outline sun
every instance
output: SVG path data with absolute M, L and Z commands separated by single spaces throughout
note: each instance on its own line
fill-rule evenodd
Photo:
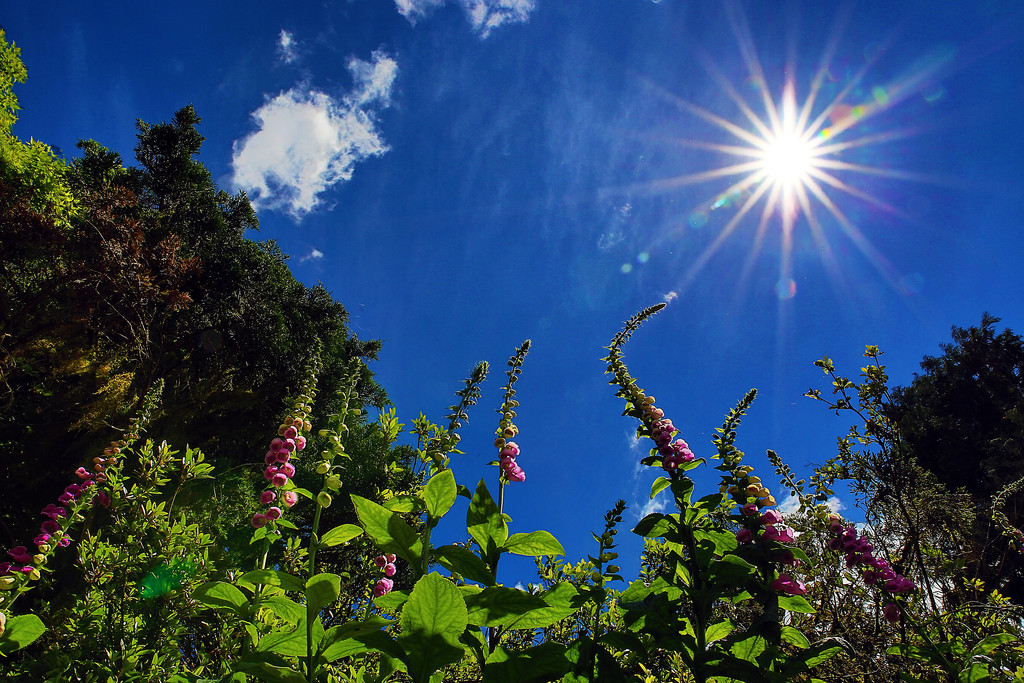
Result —
M 755 219 L 757 223 L 740 279 L 746 279 L 764 242 L 776 232 L 780 242 L 779 278 L 773 287 L 780 299 L 792 298 L 796 291 L 792 271 L 793 233 L 799 227 L 808 231 L 829 272 L 838 277 L 840 269 L 833 252 L 834 232 L 837 228 L 897 291 L 899 276 L 843 210 L 842 199 L 853 199 L 883 214 L 906 219 L 906 213 L 876 197 L 854 178 L 872 177 L 902 181 L 932 181 L 928 176 L 895 169 L 892 160 L 884 161 L 884 143 L 915 134 L 914 129 L 886 130 L 878 116 L 934 83 L 937 75 L 947 64 L 948 58 L 934 59 L 888 83 L 870 82 L 871 59 L 839 83 L 829 68 L 838 48 L 840 30 L 838 26 L 828 41 L 821 59 L 800 99 L 794 75 L 801 70 L 788 63 L 782 88 L 772 88 L 758 59 L 750 29 L 739 13 L 731 15 L 732 25 L 749 75 L 745 80 L 758 94 L 749 101 L 709 57 L 704 60 L 708 73 L 740 113 L 730 118 L 678 97 L 663 87 L 649 84 L 686 114 L 702 119 L 724 135 L 722 140 L 674 139 L 678 146 L 711 152 L 715 161 L 700 171 L 655 182 L 645 188 L 671 192 L 688 185 L 718 186 L 707 199 L 692 207 L 682 228 L 699 228 L 712 223 L 712 217 L 722 216 L 726 222 L 715 221 L 717 235 L 696 259 L 675 291 L 682 292 L 699 276 L 703 268 L 740 225 Z M 880 160 L 876 166 L 862 162 L 868 158 Z

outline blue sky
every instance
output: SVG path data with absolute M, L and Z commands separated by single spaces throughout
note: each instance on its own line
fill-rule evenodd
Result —
M 848 374 L 856 374 L 865 343 L 881 345 L 894 384 L 908 383 L 923 355 L 937 353 L 953 325 L 970 326 L 987 310 L 1017 332 L 1024 331 L 1022 268 L 1024 73 L 1024 15 L 1017 1 L 861 3 L 684 2 L 680 0 L 353 0 L 317 3 L 174 3 L 13 3 L 2 21 L 29 69 L 16 135 L 45 141 L 73 157 L 78 138 L 93 138 L 132 159 L 136 118 L 158 123 L 191 102 L 203 118 L 203 160 L 225 190 L 245 189 L 258 207 L 261 239 L 278 239 L 297 277 L 311 285 L 321 280 L 348 309 L 355 334 L 386 341 L 375 371 L 407 424 L 422 411 L 438 421 L 475 361 L 487 358 L 496 370 L 467 426 L 455 474 L 468 486 L 487 475 L 504 362 L 525 337 L 534 341 L 519 387 L 520 462 L 529 477 L 505 498 L 517 532 L 545 528 L 558 535 L 573 560 L 595 550 L 588 532 L 620 496 L 629 503 L 628 523 L 645 507 L 653 472 L 639 470 L 633 428 L 603 377 L 602 348 L 632 312 L 661 300 L 670 302 L 627 346 L 626 362 L 700 456 L 709 454 L 712 430 L 750 386 L 761 392 L 740 432 L 739 445 L 762 476 L 769 473 L 764 449 L 773 448 L 800 472 L 829 458 L 848 424 L 801 394 L 825 383 L 812 361 L 827 354 Z M 792 137 L 805 140 L 780 162 L 757 150 Z M 635 573 L 637 543 L 623 533 L 623 569 Z M 530 580 L 528 563 L 508 562 L 505 581 Z M 699 491 L 718 487 L 708 469 L 696 471 Z M 859 518 L 849 494 L 839 492 L 844 514 Z

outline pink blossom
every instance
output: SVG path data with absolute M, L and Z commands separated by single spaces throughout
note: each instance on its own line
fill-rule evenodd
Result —
M 76 471 L 76 475 L 82 480 L 91 479 L 92 475 L 90 472 L 83 467 L 79 467 Z
M 268 508 L 265 514 L 268 520 L 274 520 L 279 519 L 282 515 L 282 510 L 278 507 L 275 506 Z
M 288 463 L 291 457 L 290 451 L 284 450 L 280 450 L 275 453 L 275 462 L 280 463 Z
M 58 542 L 58 547 L 65 547 L 69 546 L 72 541 L 71 536 L 64 535 Z
M 745 527 L 737 530 L 736 537 L 737 541 L 741 544 L 745 544 L 751 542 L 753 538 L 753 534 L 751 530 Z
M 16 562 L 21 563 L 28 563 L 32 561 L 32 556 L 27 551 L 26 546 L 17 546 L 8 551 L 8 555 Z
M 770 586 L 772 590 L 785 593 L 789 595 L 805 595 L 807 592 L 805 585 L 787 574 L 782 573 Z
M 278 467 L 271 465 L 266 468 L 264 472 L 264 476 L 268 481 L 272 479 L 279 472 Z
M 294 451 L 296 447 L 296 443 L 295 443 L 294 439 L 289 438 L 284 440 L 283 444 L 283 448 L 289 452 Z
M 396 562 L 397 558 L 395 554 L 394 553 L 390 553 L 386 555 L 387 562 L 390 563 L 394 564 Z
M 376 597 L 380 597 L 391 591 L 393 587 L 393 581 L 388 578 L 381 578 L 376 584 L 373 589 L 373 595 Z
M 296 449 L 300 451 L 304 449 L 306 445 L 306 438 L 300 435 L 294 438 Z
M 392 577 L 396 572 L 396 566 L 392 563 L 387 563 L 384 567 L 384 572 L 387 577 Z
M 261 513 L 257 513 L 253 515 L 251 522 L 252 526 L 256 528 L 260 528 L 266 526 L 268 520 L 267 516 Z
M 270 448 L 273 452 L 279 450 L 283 447 L 284 443 L 281 438 L 274 438 L 270 444 Z
M 506 443 L 504 447 L 501 450 L 499 456 L 506 457 L 514 459 L 520 454 L 520 450 L 518 446 L 515 442 L 509 442 Z
M 265 464 L 269 466 L 275 464 L 277 461 L 277 451 L 268 450 L 265 455 Z
M 51 535 L 46 533 L 42 533 L 37 535 L 33 541 L 34 544 L 38 546 L 48 543 L 51 538 Z
M 271 482 L 273 486 L 278 488 L 282 487 L 288 483 L 289 477 L 283 473 L 279 472 L 273 475 Z
M 775 525 L 781 523 L 783 519 L 782 515 L 777 510 L 771 509 L 765 511 L 760 518 L 762 524 L 769 525 Z
M 58 501 L 64 504 L 67 504 L 73 502 L 75 498 L 71 494 L 63 493 L 58 497 Z
M 287 439 L 294 439 L 298 435 L 298 431 L 295 426 L 289 426 L 285 431 L 283 436 Z
M 260 502 L 265 505 L 270 503 L 276 499 L 276 493 L 270 490 L 266 490 L 261 493 Z
M 41 528 L 42 533 L 47 533 L 52 534 L 57 532 L 60 528 L 56 521 L 52 520 L 47 520 L 42 523 Z
M 100 490 L 97 493 L 94 499 L 95 502 L 104 507 L 109 507 L 111 503 L 111 500 L 108 494 L 104 491 Z
M 793 528 L 786 526 L 777 527 L 769 523 L 765 528 L 763 537 L 768 540 L 772 540 L 785 543 L 793 542 L 795 538 Z
M 382 568 L 388 563 L 388 561 L 385 555 L 380 555 L 374 558 L 374 562 L 377 567 Z
M 753 516 L 758 513 L 759 509 L 756 503 L 748 503 L 741 508 L 741 514 L 745 516 Z
M 286 506 L 290 507 L 294 505 L 298 502 L 298 494 L 294 491 L 287 491 L 282 494 L 282 499 Z
M 295 475 L 296 469 L 294 465 L 290 462 L 286 462 L 279 467 L 279 472 L 282 473 L 288 477 L 292 477 Z
M 886 581 L 883 587 L 886 591 L 893 593 L 904 593 L 913 591 L 916 587 L 914 582 L 902 576 L 897 575 L 897 576 Z
M 902 616 L 900 608 L 895 603 L 887 603 L 883 609 L 883 616 L 888 622 L 894 624 L 899 622 Z
M 0 576 L 4 576 L 10 573 L 11 569 L 11 562 L 0 562 Z

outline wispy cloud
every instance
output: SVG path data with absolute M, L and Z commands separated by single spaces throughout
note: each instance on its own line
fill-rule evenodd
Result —
M 355 82 L 352 92 L 340 98 L 302 86 L 297 86 L 267 101 L 252 114 L 258 129 L 240 141 L 235 141 L 232 162 L 234 184 L 249 194 L 256 208 L 273 208 L 287 210 L 298 219 L 312 210 L 321 202 L 319 197 L 326 189 L 351 178 L 356 164 L 370 157 L 382 155 L 388 148 L 376 126 L 376 113 L 390 105 L 392 88 L 398 69 L 396 60 L 377 50 L 369 62 L 352 58 L 347 65 Z
M 674 300 L 678 298 L 678 293 L 674 290 L 673 290 L 663 295 L 663 299 L 665 303 L 670 303 Z
M 638 520 L 642 519 L 652 513 L 663 513 L 668 509 L 669 501 L 667 497 L 660 494 L 653 499 L 648 501 L 638 509 L 634 508 L 635 513 Z
M 279 35 L 278 46 L 278 51 L 282 60 L 286 63 L 292 63 L 297 60 L 298 56 L 297 44 L 292 33 L 282 28 Z
M 791 514 L 796 513 L 799 509 L 799 499 L 792 495 L 788 495 L 778 506 L 779 511 L 785 514 Z M 838 512 L 846 507 L 841 501 L 838 496 L 833 495 L 825 501 L 825 505 L 833 512 Z
M 323 258 L 324 254 L 323 252 L 316 248 L 312 248 L 310 252 L 299 259 L 300 262 L 304 262 L 310 260 L 317 260 Z
M 457 2 L 463 9 L 472 28 L 484 38 L 488 37 L 491 31 L 507 23 L 521 23 L 527 21 L 530 13 L 535 7 L 535 0 L 394 0 L 399 12 L 413 24 L 432 13 L 435 9 L 444 5 L 449 1 Z

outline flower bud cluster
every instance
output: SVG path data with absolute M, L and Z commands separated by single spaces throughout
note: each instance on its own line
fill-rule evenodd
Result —
M 680 432 L 673 424 L 671 419 L 666 418 L 663 410 L 655 406 L 654 396 L 646 396 L 642 390 L 632 383 L 625 381 L 628 376 L 623 369 L 623 377 L 615 376 L 623 381 L 627 399 L 640 410 L 642 422 L 655 442 L 664 469 L 669 472 L 677 470 L 679 466 L 693 461 L 695 457 L 687 442 L 681 438 L 673 441 L 673 437 Z
M 288 415 L 277 429 L 278 436 L 272 439 L 264 458 L 265 467 L 264 476 L 271 486 L 260 494 L 260 504 L 269 506 L 263 511 L 254 514 L 251 520 L 252 527 L 260 528 L 281 518 L 285 510 L 298 503 L 298 494 L 293 490 L 280 490 L 288 485 L 297 470 L 292 460 L 298 451 L 304 450 L 307 442 L 301 431 L 310 431 L 309 413 L 314 394 L 314 390 L 307 390 L 298 399 Z
M 518 445 L 515 442 L 509 441 L 504 443 L 499 453 L 499 465 L 505 478 L 509 481 L 521 482 L 525 481 L 526 475 L 522 468 L 517 464 L 516 459 L 520 452 Z
M 829 549 L 845 553 L 847 567 L 859 567 L 865 584 L 878 587 L 889 594 L 905 594 L 915 591 L 917 587 L 913 581 L 897 573 L 886 560 L 873 556 L 873 547 L 864 534 L 859 537 L 853 524 L 845 524 L 840 515 L 832 514 L 829 518 L 829 530 L 834 534 L 829 544 Z M 898 605 L 890 603 L 883 608 L 883 615 L 891 623 L 899 622 L 901 615 Z
M 48 518 L 40 525 L 40 533 L 32 540 L 37 549 L 31 553 L 26 546 L 16 546 L 7 552 L 13 562 L 0 562 L 0 578 L 10 575 L 25 574 L 32 580 L 40 578 L 39 565 L 44 564 L 48 555 L 57 547 L 67 547 L 71 542 L 71 538 L 66 533 L 66 528 L 80 507 L 90 501 L 109 506 L 109 498 L 105 492 L 100 491 L 90 499 L 86 493 L 95 485 L 93 476 L 83 467 L 76 471 L 80 482 L 69 484 L 58 498 L 59 505 L 50 502 L 41 512 L 42 516 Z M 5 589 L 13 587 L 13 581 L 5 581 L 0 586 Z
M 502 481 L 515 482 L 523 482 L 526 478 L 525 472 L 516 460 L 520 453 L 519 446 L 514 442 L 509 440 L 517 436 L 519 429 L 513 422 L 517 415 L 516 410 L 520 403 L 514 398 L 516 393 L 515 383 L 522 371 L 521 366 L 530 347 L 532 341 L 526 340 L 517 350 L 507 363 L 509 370 L 505 372 L 509 378 L 505 388 L 504 400 L 498 411 L 500 415 L 499 427 L 496 431 L 494 445 L 499 451 L 497 463 L 501 469 Z
M 395 574 L 397 570 L 395 564 L 397 557 L 393 554 L 383 554 L 374 558 L 374 562 L 377 567 L 381 569 L 385 576 L 378 580 L 373 589 L 373 593 L 374 597 L 380 597 L 386 594 L 392 590 L 394 585 L 392 578 Z

